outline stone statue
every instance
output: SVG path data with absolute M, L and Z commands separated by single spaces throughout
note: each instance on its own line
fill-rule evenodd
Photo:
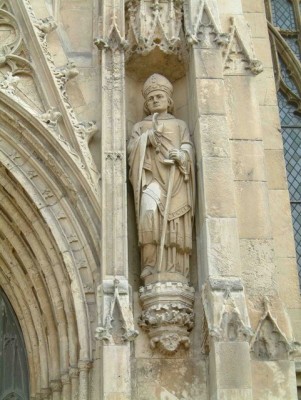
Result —
M 162 280 L 186 282 L 189 276 L 189 260 L 192 248 L 192 227 L 195 207 L 194 202 L 194 195 L 195 189 L 193 148 L 186 122 L 175 118 L 172 114 L 173 106 L 172 96 L 173 86 L 163 75 L 154 74 L 145 81 L 143 89 L 143 95 L 145 99 L 144 110 L 148 116 L 142 121 L 135 124 L 128 146 L 130 171 L 130 180 L 133 186 L 139 239 L 141 250 L 142 278 L 148 283 Z

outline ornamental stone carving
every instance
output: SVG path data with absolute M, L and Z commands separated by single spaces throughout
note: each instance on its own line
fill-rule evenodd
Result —
M 245 17 L 231 17 L 230 22 L 231 23 L 230 30 L 230 37 L 228 43 L 225 47 L 223 52 L 224 60 L 224 75 L 243 75 L 252 74 L 257 75 L 263 71 L 263 66 L 261 61 L 256 58 L 251 38 L 250 29 L 244 18 Z
M 189 344 L 188 332 L 193 327 L 193 289 L 188 286 L 189 279 L 190 259 L 192 248 L 192 228 L 194 213 L 194 159 L 193 148 L 186 122 L 177 119 L 172 115 L 173 103 L 171 98 L 173 90 L 171 83 L 162 75 L 154 74 L 144 83 L 143 94 L 146 101 L 144 107 L 147 117 L 135 125 L 128 145 L 130 172 L 130 179 L 133 186 L 139 241 L 141 252 L 141 276 L 147 288 L 141 290 L 141 299 L 143 306 L 143 312 L 139 325 L 148 330 L 152 347 L 159 343 L 162 350 L 172 353 L 177 350 L 182 342 L 187 348 Z
M 116 278 L 114 282 L 108 281 L 104 282 L 98 289 L 98 293 L 99 307 L 102 311 L 98 327 L 96 329 L 95 334 L 95 338 L 102 341 L 107 344 L 118 343 L 120 344 L 125 342 L 132 341 L 138 336 L 138 331 L 135 330 L 132 311 L 128 306 L 129 302 L 129 289 L 128 285 L 125 281 L 121 282 Z
M 130 58 L 133 53 L 145 55 L 157 48 L 167 54 L 177 54 L 181 59 L 183 45 L 181 40 L 184 36 L 182 27 L 183 9 L 184 0 L 176 0 L 167 2 L 160 0 L 131 0 L 126 2 L 127 32 L 126 39 L 127 37 L 128 47 L 126 53 L 126 59 Z

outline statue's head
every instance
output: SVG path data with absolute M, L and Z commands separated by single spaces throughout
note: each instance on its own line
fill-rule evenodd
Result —
M 173 112 L 173 101 L 171 97 L 173 91 L 173 87 L 169 80 L 163 76 L 159 74 L 153 74 L 148 78 L 144 84 L 142 92 L 145 99 L 144 110 L 147 115 L 157 112 L 162 113 L 162 107 L 167 109 L 163 111 L 171 113 Z M 158 106 L 156 106 L 155 99 L 156 98 L 158 102 Z M 157 111 L 156 107 L 160 107 Z

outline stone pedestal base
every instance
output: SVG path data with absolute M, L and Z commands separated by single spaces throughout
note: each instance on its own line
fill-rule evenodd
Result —
M 159 282 L 152 285 L 140 288 L 140 298 L 143 310 L 139 320 L 139 325 L 148 332 L 150 340 L 150 345 L 153 350 L 156 346 L 162 353 L 172 354 L 176 352 L 181 345 L 188 349 L 190 344 L 189 333 L 193 327 L 194 323 L 193 302 L 194 304 L 194 289 L 186 284 L 178 282 L 169 282 L 161 283 Z

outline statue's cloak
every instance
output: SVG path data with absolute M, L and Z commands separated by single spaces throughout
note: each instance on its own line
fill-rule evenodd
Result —
M 128 174 L 134 190 L 135 205 L 137 218 L 139 222 L 141 194 L 146 193 L 155 200 L 162 217 L 164 217 L 168 187 L 170 175 L 170 165 L 165 165 L 164 160 L 169 158 L 169 152 L 173 149 L 179 149 L 185 151 L 185 161 L 181 164 L 176 163 L 174 179 L 172 189 L 170 208 L 168 214 L 168 221 L 179 218 L 185 214 L 189 213 L 192 219 L 194 215 L 195 182 L 194 159 L 193 148 L 187 126 L 185 122 L 175 118 L 168 113 L 163 120 L 159 118 L 159 123 L 163 125 L 162 133 L 160 139 L 160 143 L 156 148 L 151 145 L 148 135 L 153 133 L 152 116 L 150 116 L 135 125 L 128 145 L 130 173 Z M 158 183 L 160 187 L 160 193 L 153 191 L 152 186 L 154 182 Z

